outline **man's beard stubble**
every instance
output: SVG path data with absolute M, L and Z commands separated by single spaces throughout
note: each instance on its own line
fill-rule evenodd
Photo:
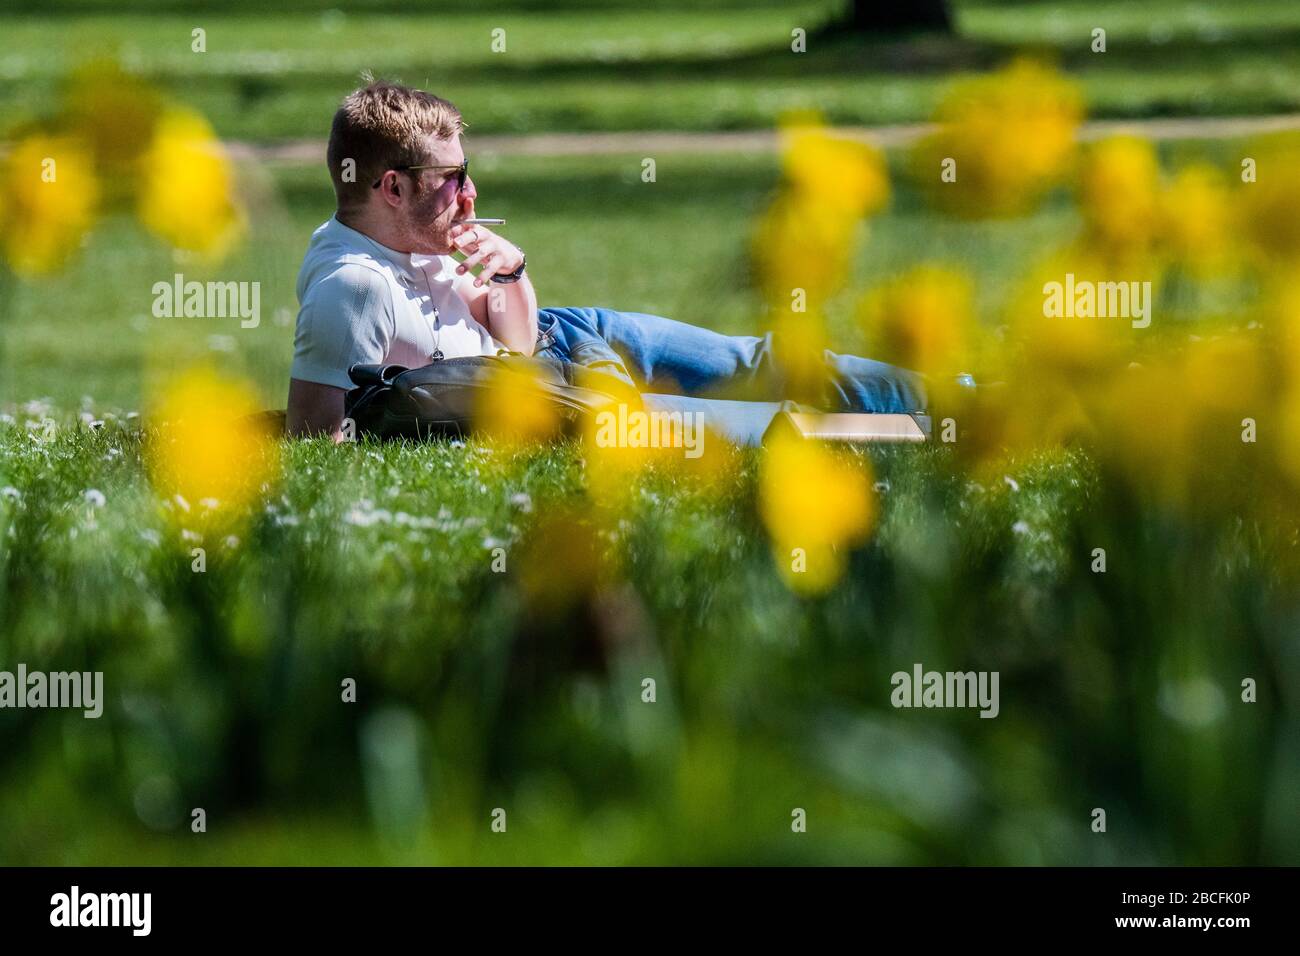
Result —
M 449 204 L 440 196 L 441 190 L 420 190 L 418 184 L 406 222 L 409 243 L 413 251 L 423 254 L 447 254 L 453 250 L 448 234 L 456 200 L 454 196 Z

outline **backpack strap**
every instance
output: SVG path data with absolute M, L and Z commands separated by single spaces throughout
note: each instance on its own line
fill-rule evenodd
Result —
M 403 372 L 407 371 L 407 367 L 395 364 L 355 364 L 348 369 L 348 373 L 354 384 L 359 387 L 374 386 L 391 386 L 395 378 Z

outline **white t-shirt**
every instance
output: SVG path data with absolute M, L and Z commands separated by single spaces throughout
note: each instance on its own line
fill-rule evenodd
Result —
M 413 368 L 428 365 L 438 350 L 443 358 L 496 354 L 504 348 L 472 316 L 466 303 L 454 289 L 456 261 L 450 256 L 400 253 L 386 247 L 332 217 L 314 232 L 296 283 L 299 303 L 291 378 L 345 388 L 353 387 L 347 371 L 352 364 L 398 364 Z

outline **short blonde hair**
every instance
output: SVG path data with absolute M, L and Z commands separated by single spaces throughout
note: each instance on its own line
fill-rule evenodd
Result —
M 348 94 L 334 116 L 327 151 L 327 160 L 340 211 L 363 205 L 373 182 L 389 169 L 429 162 L 426 138 L 449 139 L 460 134 L 466 126 L 459 111 L 451 102 L 429 93 L 392 82 L 371 80 L 366 76 L 369 85 Z M 353 162 L 352 170 L 344 170 L 347 159 Z

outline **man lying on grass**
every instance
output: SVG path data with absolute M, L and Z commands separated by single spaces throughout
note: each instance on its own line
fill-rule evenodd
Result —
M 600 308 L 538 308 L 523 251 L 483 225 L 462 222 L 475 217 L 476 191 L 459 138 L 464 127 L 460 112 L 445 99 L 397 84 L 376 82 L 347 96 L 334 118 L 326 157 L 337 198 L 337 213 L 314 232 L 298 278 L 299 305 L 286 425 L 295 436 L 328 433 L 340 440 L 352 364 L 394 364 L 417 368 L 445 358 L 498 354 L 502 349 L 598 367 L 650 392 L 672 392 L 686 396 L 782 398 L 779 356 L 774 355 L 772 336 L 728 336 L 658 316 Z M 871 360 L 826 351 L 824 409 L 830 411 L 911 412 L 925 410 L 926 394 L 920 375 Z M 711 405 L 713 416 L 743 415 L 738 402 Z

